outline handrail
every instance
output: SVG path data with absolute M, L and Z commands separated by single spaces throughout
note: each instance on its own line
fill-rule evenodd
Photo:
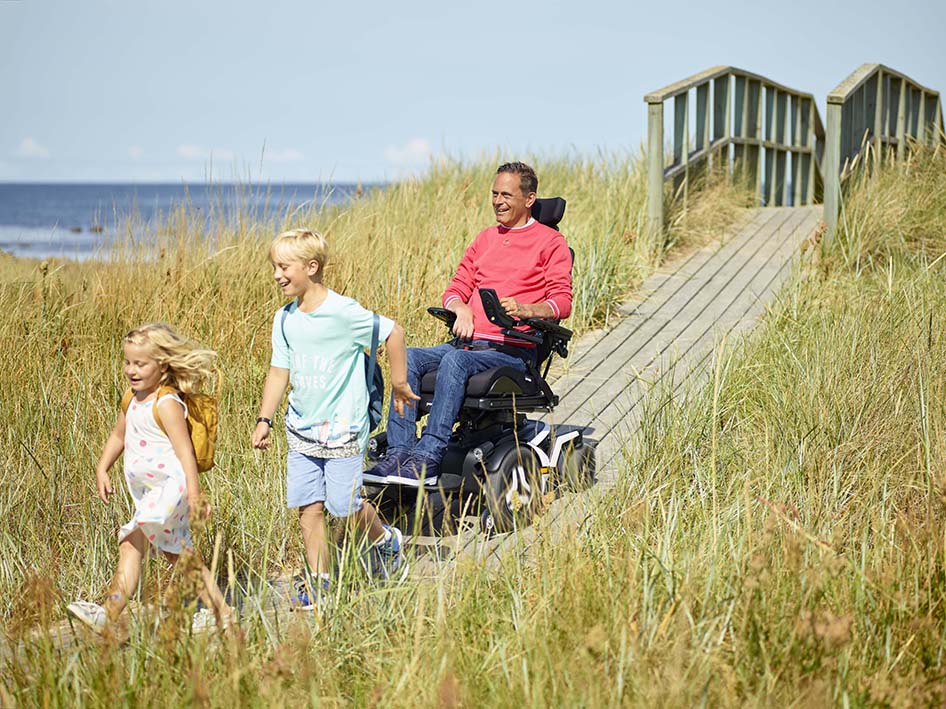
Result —
M 881 161 L 889 153 L 899 160 L 904 159 L 910 141 L 931 145 L 944 138 L 942 106 L 939 93 L 916 82 L 908 76 L 881 64 L 862 64 L 827 95 L 827 135 L 824 165 L 824 217 L 827 228 L 826 240 L 833 238 L 836 229 L 843 181 L 868 146 Z
M 648 106 L 648 221 L 653 234 L 662 233 L 664 225 L 664 182 L 673 179 L 675 192 L 682 192 L 685 206 L 689 181 L 707 165 L 711 168 L 716 161 L 731 172 L 738 164 L 759 195 L 762 204 L 809 204 L 820 196 L 821 180 L 820 162 L 823 150 L 824 130 L 813 96 L 777 83 L 763 76 L 730 66 L 716 66 L 646 95 L 644 99 Z M 672 162 L 665 166 L 664 141 L 664 102 L 674 100 Z M 695 98 L 695 132 L 692 150 L 690 139 L 690 92 Z

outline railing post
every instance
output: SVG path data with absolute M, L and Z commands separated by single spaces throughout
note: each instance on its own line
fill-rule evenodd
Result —
M 827 107 L 824 162 L 822 171 L 824 183 L 823 218 L 827 228 L 824 240 L 826 244 L 834 239 L 839 213 L 840 187 L 841 120 L 843 104 L 832 102 L 829 96 Z
M 899 79 L 900 87 L 896 126 L 896 137 L 897 141 L 896 152 L 897 160 L 902 161 L 906 156 L 906 94 L 909 89 L 904 78 Z
M 662 239 L 664 223 L 664 169 L 663 102 L 648 103 L 648 224 L 649 236 L 655 245 L 661 243 Z

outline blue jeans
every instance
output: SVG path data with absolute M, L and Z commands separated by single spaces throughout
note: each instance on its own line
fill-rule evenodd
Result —
M 392 403 L 387 422 L 387 435 L 388 453 L 407 453 L 413 451 L 427 459 L 439 463 L 443 456 L 460 408 L 464 399 L 467 380 L 474 375 L 497 366 L 510 366 L 522 371 L 527 370 L 524 361 L 517 357 L 492 350 L 461 350 L 450 344 L 441 344 L 432 348 L 407 348 L 407 380 L 412 390 L 419 395 L 421 378 L 430 371 L 439 370 L 431 409 L 426 427 L 419 441 L 416 440 L 417 405 L 405 407 L 405 414 L 403 418 L 396 413 Z

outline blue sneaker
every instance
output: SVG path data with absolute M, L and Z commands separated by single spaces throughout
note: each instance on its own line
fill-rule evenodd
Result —
M 423 485 L 434 485 L 439 477 L 440 467 L 439 462 L 425 457 L 419 454 L 411 453 L 395 473 L 387 475 L 385 482 L 392 483 L 413 487 L 419 487 Z
M 386 532 L 390 533 L 386 540 L 372 546 L 369 551 L 371 555 L 371 564 L 370 573 L 374 576 L 383 580 L 394 578 L 398 571 L 406 569 L 402 552 L 403 536 L 400 530 L 395 526 L 382 525 Z
M 397 449 L 391 451 L 374 466 L 366 471 L 368 474 L 384 477 L 397 474 L 400 468 L 410 456 L 410 451 L 403 449 Z
M 295 576 L 291 582 L 293 591 L 290 600 L 290 606 L 292 610 L 311 610 L 324 607 L 328 602 L 331 596 L 331 584 L 330 579 L 316 575 L 310 575 L 303 571 Z

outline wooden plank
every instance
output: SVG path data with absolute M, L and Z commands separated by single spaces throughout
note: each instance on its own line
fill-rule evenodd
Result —
M 762 204 L 766 206 L 775 206 L 775 146 L 778 142 L 775 117 L 776 109 L 777 90 L 770 88 L 764 88 L 764 114 L 762 137 L 773 147 L 767 147 L 762 151 L 763 175 L 761 182 Z
M 801 170 L 802 162 L 799 155 L 793 154 L 791 158 L 792 188 L 792 194 L 791 205 L 797 206 L 803 203 L 803 196 Z M 803 138 L 801 133 L 802 119 L 801 100 L 797 97 L 792 97 L 791 102 L 791 107 L 790 120 L 792 128 L 792 146 L 801 147 Z
M 648 104 L 648 149 L 647 153 L 648 177 L 648 226 L 649 236 L 656 244 L 661 242 L 664 225 L 664 141 L 663 133 L 664 117 L 664 108 L 662 103 Z
M 709 117 L 709 96 L 710 84 L 707 82 L 697 86 L 696 93 L 696 112 L 695 135 L 694 146 L 696 150 L 700 150 L 706 147 L 709 143 L 710 128 Z
M 910 136 L 918 140 L 920 135 L 919 130 L 920 104 L 922 93 L 920 89 L 915 87 L 911 87 L 910 94 L 910 109 L 909 113 L 910 119 Z
M 748 105 L 746 94 L 746 78 L 737 76 L 734 80 L 734 108 L 735 124 L 733 134 L 736 136 L 746 137 L 746 133 Z
M 730 66 L 717 66 L 686 78 L 653 92 L 648 93 L 643 100 L 649 103 L 666 101 L 688 91 L 701 83 L 713 80 L 724 75 L 731 75 L 745 79 L 763 82 L 779 90 L 811 98 L 814 98 L 810 93 L 799 91 L 780 84 L 760 75 Z
M 682 188 L 683 209 L 685 214 L 687 208 L 688 186 L 689 144 L 688 106 L 688 93 L 681 93 L 674 98 L 674 140 L 673 145 L 674 165 L 686 165 L 682 174 L 674 178 L 674 195 L 679 195 Z
M 840 156 L 840 171 L 843 176 L 849 162 L 853 158 L 854 152 L 853 146 L 854 142 L 853 138 L 854 132 L 854 114 L 855 110 L 852 101 L 842 105 L 841 111 Z
M 762 104 L 762 89 L 761 82 L 749 80 L 747 87 L 747 112 L 746 137 L 757 138 L 761 136 Z
M 841 151 L 842 138 L 841 132 L 843 105 L 838 103 L 827 103 L 827 124 L 825 154 L 822 172 L 824 180 L 824 190 L 823 209 L 826 226 L 825 243 L 830 242 L 834 237 L 838 216 L 840 200 L 840 185 Z
M 754 108 L 754 131 L 752 137 L 761 137 L 762 108 L 762 84 L 758 81 L 754 82 L 750 81 L 749 90 L 750 101 L 754 93 L 756 101 L 751 101 L 751 104 Z M 757 196 L 761 194 L 762 168 L 761 162 L 762 158 L 761 150 L 756 152 L 754 191 Z
M 714 105 L 713 120 L 713 141 L 725 138 L 731 135 L 730 77 L 728 74 L 714 80 L 713 89 L 713 101 Z
M 877 71 L 874 120 L 873 127 L 873 145 L 875 153 L 875 158 L 881 165 L 883 158 L 883 147 L 882 142 L 884 135 L 884 129 L 886 112 L 886 100 L 887 92 L 885 91 L 886 75 L 881 71 Z
M 907 119 L 906 115 L 907 105 L 907 98 L 908 89 L 905 84 L 905 80 L 901 78 L 898 82 L 898 107 L 896 117 L 896 152 L 898 160 L 904 160 L 906 153 L 906 143 L 905 139 Z

